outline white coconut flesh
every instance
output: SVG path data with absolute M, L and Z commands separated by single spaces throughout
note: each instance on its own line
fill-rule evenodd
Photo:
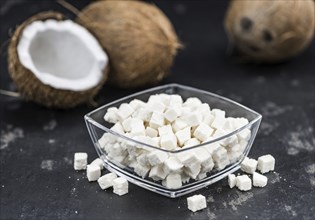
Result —
M 25 27 L 22 33 L 17 47 L 17 51 L 19 60 L 23 66 L 31 71 L 42 83 L 58 89 L 77 91 L 83 91 L 94 87 L 99 84 L 103 76 L 103 72 L 108 64 L 108 57 L 92 34 L 83 27 L 69 20 L 62 21 L 50 20 L 44 21 L 36 21 Z

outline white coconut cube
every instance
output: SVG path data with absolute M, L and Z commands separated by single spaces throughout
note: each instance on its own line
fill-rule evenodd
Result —
M 155 165 L 157 166 L 153 166 L 150 171 L 149 176 L 151 178 L 155 181 L 164 180 L 166 177 L 168 173 L 167 174 L 163 168 L 163 165 Z
M 148 102 L 147 109 L 152 112 L 157 111 L 155 112 L 163 113 L 166 108 L 166 107 L 160 100 L 159 102 L 155 102 L 149 103 Z
M 146 132 L 145 127 L 142 120 L 138 119 L 133 119 L 131 124 L 130 126 L 131 130 L 131 134 L 137 136 L 145 136 Z
M 181 176 L 180 174 L 170 174 L 166 177 L 165 182 L 165 186 L 170 189 L 177 189 L 181 187 L 182 187 L 182 183 Z
M 185 166 L 195 162 L 198 162 L 197 159 L 193 153 L 190 150 L 186 151 L 180 152 L 176 154 L 176 158 L 180 161 L 181 164 L 185 165 Z
M 183 104 L 183 100 L 181 96 L 180 95 L 172 94 L 174 95 L 170 95 L 170 104 L 171 106 L 175 106 L 182 105 Z
M 236 185 L 236 176 L 233 174 L 229 174 L 228 177 L 228 183 L 230 188 L 234 188 Z
M 209 158 L 209 159 L 201 164 L 201 168 L 200 172 L 206 173 L 212 171 L 214 167 L 214 163 L 212 159 L 213 158 Z
M 125 179 L 121 177 L 120 177 L 113 180 L 113 192 L 116 194 L 120 196 L 124 195 L 128 193 L 128 188 L 129 188 L 128 183 L 129 182 Z
M 158 133 L 160 137 L 165 136 L 163 135 L 168 135 L 173 134 L 172 126 L 170 125 L 164 125 L 166 126 L 162 126 L 158 128 Z
M 168 153 L 165 152 L 160 150 L 155 150 L 153 151 L 147 155 L 147 159 L 149 163 L 151 166 L 155 166 L 162 163 L 166 160 L 168 159 Z
M 268 178 L 265 176 L 256 172 L 254 172 L 253 175 L 253 186 L 258 187 L 265 187 L 267 184 Z
M 160 138 L 160 144 L 161 148 L 168 150 L 174 150 L 177 146 L 177 139 L 175 135 L 173 134 L 167 134 L 169 135 L 165 135 Z
M 164 115 L 162 113 L 158 112 L 155 111 L 155 113 L 154 111 L 149 122 L 150 127 L 151 127 L 157 130 L 157 129 L 165 124 L 165 122 Z
M 129 117 L 123 121 L 122 120 L 122 124 L 121 122 L 123 128 L 125 132 L 130 132 L 131 130 L 131 126 L 133 118 L 131 117 Z
M 192 211 L 193 212 L 195 212 L 203 209 L 207 207 L 206 198 L 204 196 L 200 195 L 195 195 L 187 198 L 188 209 Z
M 179 115 L 178 111 L 175 111 L 177 110 L 173 107 L 169 107 L 165 112 L 164 115 L 165 119 L 170 122 L 173 122 Z
M 110 107 L 109 109 L 108 107 L 106 114 L 104 116 L 104 120 L 110 123 L 115 123 L 119 121 L 118 114 L 117 116 L 118 109 L 115 107 Z
M 217 167 L 219 171 L 220 170 L 224 169 L 227 165 L 229 165 L 230 162 L 227 154 L 227 150 L 225 148 L 221 147 L 220 148 L 214 151 L 212 157 L 216 167 Z
M 201 170 L 201 164 L 199 162 L 195 162 L 185 166 L 184 171 L 185 173 L 193 179 L 196 179 Z
M 132 100 L 129 104 L 135 111 L 142 107 L 145 107 L 146 105 L 146 103 L 140 100 L 136 99 Z
M 275 158 L 269 154 L 267 155 L 265 155 L 258 158 L 258 163 L 257 167 L 260 172 L 262 173 L 266 173 L 270 171 L 273 171 L 275 167 Z
M 215 117 L 211 114 L 208 114 L 203 116 L 203 121 L 202 119 L 203 123 L 204 123 L 208 125 L 208 127 L 209 125 L 210 127 L 213 122 Z
M 90 164 L 92 165 L 87 165 L 87 177 L 90 182 L 93 181 L 97 181 L 101 174 L 101 170 L 99 166 L 95 164 Z
M 253 174 L 256 170 L 257 166 L 257 161 L 255 159 L 251 159 L 247 157 L 245 157 L 241 164 L 241 169 L 245 172 L 249 174 Z
M 110 173 L 106 174 L 99 178 L 97 181 L 101 189 L 103 189 L 103 190 L 113 186 L 113 180 L 117 178 L 117 175 L 114 173 Z
M 189 147 L 197 145 L 201 144 L 200 143 L 200 141 L 196 138 L 192 138 L 188 140 L 184 143 L 184 147 Z
M 205 162 L 210 159 L 212 160 L 211 155 L 204 147 L 198 147 L 192 150 L 193 152 L 195 157 L 200 164 L 204 163 Z
M 171 96 L 169 94 L 161 93 L 163 94 L 159 94 L 160 99 L 165 106 L 169 106 L 170 104 Z
M 104 167 L 104 165 L 103 160 L 99 158 L 96 158 L 95 160 L 90 163 L 93 164 L 94 164 L 99 166 L 102 171 Z
M 164 162 L 164 168 L 165 172 L 170 173 L 179 173 L 183 167 L 183 165 L 176 157 L 172 156 L 170 157 L 166 160 Z
M 146 136 L 153 138 L 153 137 L 157 137 L 158 135 L 158 131 L 157 130 L 150 127 L 146 127 L 145 132 Z
M 252 187 L 252 182 L 250 178 L 246 175 L 240 175 L 242 176 L 237 176 L 236 179 L 236 186 L 237 186 L 239 190 L 243 191 L 247 191 L 251 189 Z
M 134 110 L 129 104 L 125 103 L 124 103 L 122 104 L 121 104 L 117 112 L 118 119 L 121 121 L 123 121 L 124 120 L 130 116 L 131 116 L 134 111 Z
M 190 140 L 191 136 L 191 128 L 189 127 L 187 127 L 181 130 L 176 132 L 175 134 L 177 138 L 177 140 L 180 146 L 183 146 L 186 141 Z
M 121 134 L 125 134 L 122 124 L 119 122 L 117 122 L 113 127 L 112 125 L 111 130 L 117 133 Z
M 176 133 L 177 132 L 189 126 L 182 120 L 178 118 L 178 119 L 175 120 L 172 124 L 173 131 Z
M 225 114 L 226 114 L 224 110 L 218 109 L 212 109 L 211 112 L 216 118 L 219 117 L 221 118 L 225 118 Z
M 181 116 L 181 118 L 187 125 L 191 127 L 199 125 L 202 119 L 202 116 L 196 112 L 192 112 L 190 113 L 186 114 L 188 115 Z
M 134 169 L 135 173 L 142 177 L 143 178 L 145 178 L 148 174 L 150 170 L 151 167 L 147 165 L 138 163 L 138 164 L 135 165 Z
M 87 166 L 87 160 L 88 156 L 87 153 L 81 152 L 79 152 L 74 154 L 74 169 L 77 170 L 85 170 Z
M 195 129 L 194 133 L 194 137 L 198 138 L 200 141 L 204 141 L 208 139 L 212 134 L 214 130 L 211 127 L 204 123 L 200 123 L 198 127 Z

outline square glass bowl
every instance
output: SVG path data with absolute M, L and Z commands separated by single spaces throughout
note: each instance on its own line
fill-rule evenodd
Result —
M 92 141 L 99 156 L 104 162 L 105 168 L 114 173 L 125 178 L 130 182 L 149 190 L 162 195 L 173 198 L 181 196 L 192 192 L 216 182 L 239 169 L 242 161 L 248 154 L 254 140 L 262 118 L 260 114 L 236 102 L 221 96 L 205 91 L 177 84 L 169 84 L 142 91 L 110 103 L 103 106 L 85 115 L 85 121 Z M 198 97 L 203 103 L 207 103 L 212 109 L 216 108 L 226 111 L 226 117 L 242 117 L 247 119 L 249 123 L 228 133 L 201 144 L 172 151 L 167 150 L 155 147 L 146 143 L 128 137 L 120 134 L 109 129 L 114 125 L 103 120 L 108 108 L 113 107 L 118 107 L 123 103 L 128 103 L 134 99 L 138 99 L 146 102 L 150 96 L 161 93 L 170 94 L 178 94 L 185 100 L 190 97 Z M 213 163 L 205 161 L 201 166 L 199 175 L 193 179 L 189 177 L 185 172 L 181 172 L 181 178 L 187 181 L 180 187 L 166 187 L 165 181 L 158 177 L 153 179 L 147 176 L 149 171 L 147 166 L 138 166 L 136 162 L 128 155 L 137 155 L 136 151 L 147 152 L 163 152 L 170 157 L 175 157 L 181 154 L 190 155 L 202 148 L 212 152 Z M 227 149 L 220 153 L 215 150 L 219 147 Z M 145 158 L 136 158 L 139 163 L 145 161 Z M 193 169 L 188 163 L 183 169 Z M 155 173 L 162 167 L 157 167 Z

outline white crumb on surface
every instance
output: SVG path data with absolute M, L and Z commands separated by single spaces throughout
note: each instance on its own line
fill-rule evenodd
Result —
M 15 142 L 18 138 L 22 138 L 24 137 L 24 133 L 23 129 L 19 128 L 13 128 L 12 125 L 7 125 L 7 126 L 6 130 L 2 130 L 1 132 L 0 145 L 0 150 L 2 150 L 8 147 L 10 144 Z
M 43 127 L 43 130 L 47 131 L 51 131 L 55 129 L 57 125 L 57 124 L 56 120 L 53 119 L 46 123 Z
M 54 162 L 53 160 L 43 160 L 41 163 L 40 167 L 42 168 L 40 169 L 49 170 L 49 171 L 53 170 Z

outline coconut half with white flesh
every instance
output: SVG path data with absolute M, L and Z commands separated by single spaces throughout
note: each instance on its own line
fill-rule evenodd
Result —
M 91 101 L 105 82 L 108 74 L 108 57 L 98 42 L 88 30 L 73 21 L 68 20 L 64 20 L 63 15 L 55 12 L 44 12 L 32 17 L 19 26 L 11 39 L 8 52 L 9 66 L 9 71 L 12 78 L 15 82 L 21 94 L 28 99 L 49 107 L 68 108 Z

